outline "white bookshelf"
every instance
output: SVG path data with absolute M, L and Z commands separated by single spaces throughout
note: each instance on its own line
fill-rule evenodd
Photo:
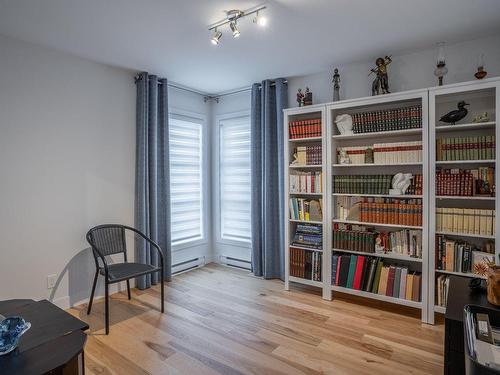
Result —
M 450 137 L 472 134 L 476 135 L 499 134 L 499 124 L 496 115 L 500 106 L 500 77 L 485 80 L 357 99 L 284 110 L 285 142 L 285 214 L 287 218 L 285 228 L 285 266 L 286 270 L 285 287 L 289 290 L 291 282 L 322 288 L 323 299 L 331 299 L 337 292 L 420 309 L 422 322 L 434 323 L 434 313 L 445 313 L 446 308 L 435 304 L 436 276 L 443 274 L 457 275 L 470 278 L 476 275 L 435 270 L 435 235 L 441 234 L 475 243 L 479 241 L 496 240 L 500 229 L 500 220 L 496 219 L 496 235 L 491 236 L 485 235 L 444 232 L 435 232 L 435 207 L 468 207 L 495 208 L 497 213 L 500 208 L 500 202 L 495 197 L 483 196 L 464 197 L 456 196 L 435 196 L 435 168 L 458 168 L 467 169 L 486 166 L 495 166 L 500 157 L 500 148 L 497 143 L 495 159 L 482 160 L 436 161 L 436 137 Z M 392 264 L 403 264 L 422 273 L 421 302 L 417 302 L 331 285 L 331 262 L 333 252 L 382 257 Z M 289 260 L 290 243 L 295 225 L 301 221 L 289 220 L 289 197 L 321 198 L 323 202 L 323 220 L 313 224 L 323 224 L 323 243 L 322 254 L 322 282 L 289 276 Z M 368 226 L 381 230 L 390 231 L 404 228 L 422 230 L 422 259 L 390 253 L 386 254 L 363 253 L 333 248 L 332 237 L 332 224 L 337 222 Z M 343 220 L 336 218 L 334 209 L 336 200 L 343 197 L 423 199 L 422 226 L 409 226 L 397 224 L 365 223 L 355 220 Z M 422 128 L 346 135 L 340 135 L 333 121 L 338 114 L 393 108 L 419 102 L 422 106 Z M 394 174 L 400 172 L 421 173 L 423 177 L 423 195 L 393 196 L 386 194 L 355 194 L 333 193 L 332 175 L 381 174 Z M 337 147 L 371 145 L 375 143 L 388 143 L 421 140 L 423 145 L 422 163 L 370 164 L 339 165 L 335 154 Z M 315 112 L 322 118 L 322 137 L 288 140 L 288 122 L 296 116 L 307 116 Z M 296 170 L 311 171 L 321 170 L 324 176 L 322 193 L 290 193 L 288 187 L 289 173 Z M 322 144 L 322 164 L 311 166 L 290 165 L 294 147 L 308 144 Z M 472 105 L 468 107 L 470 115 L 454 126 L 437 122 L 440 116 L 454 108 L 462 97 Z M 482 123 L 472 123 L 472 115 L 486 110 L 490 113 L 490 121 Z M 495 186 L 500 186 L 499 175 L 495 174 Z M 500 249 L 496 248 L 496 261 L 499 262 Z
M 328 205 L 330 222 L 365 226 L 386 232 L 404 229 L 422 230 L 422 238 L 425 239 L 428 231 L 426 216 L 428 191 L 427 187 L 428 179 L 427 157 L 428 153 L 427 130 L 427 113 L 428 95 L 427 90 L 417 90 L 409 92 L 399 93 L 338 102 L 327 105 L 327 124 L 330 132 L 328 154 L 328 188 L 331 199 Z M 367 198 L 391 198 L 422 199 L 423 207 L 423 219 L 422 226 L 414 226 L 395 224 L 362 222 L 358 220 L 346 220 L 336 217 L 335 208 L 337 199 L 344 196 Z M 374 132 L 348 135 L 340 135 L 334 121 L 337 115 L 346 113 L 351 114 L 363 112 L 398 108 L 418 104 L 422 106 L 422 127 L 402 130 Z M 333 193 L 332 179 L 334 175 L 360 175 L 395 174 L 399 172 L 418 173 L 423 175 L 423 195 L 394 196 L 387 194 L 349 194 Z M 410 270 L 422 272 L 422 297 L 420 302 L 412 301 L 339 286 L 331 285 L 332 291 L 345 293 L 362 297 L 416 308 L 421 310 L 422 321 L 427 322 L 427 294 L 427 275 L 428 249 L 424 239 L 422 245 L 422 258 L 415 258 L 392 253 L 384 254 L 364 253 L 332 248 L 332 230 L 329 234 L 329 263 L 333 253 L 348 253 L 383 258 L 385 264 L 406 265 Z M 357 164 L 339 164 L 337 160 L 337 148 L 353 146 L 371 146 L 375 143 L 405 142 L 406 141 L 422 141 L 422 161 L 416 162 Z
M 285 289 L 290 290 L 290 283 L 295 283 L 322 288 L 324 298 L 331 299 L 331 294 L 325 287 L 325 271 L 325 241 L 327 234 L 326 226 L 327 220 L 325 207 L 326 175 L 326 122 L 325 109 L 324 105 L 316 105 L 284 110 L 284 133 L 285 171 L 285 216 L 286 220 L 285 229 Z M 322 253 L 322 281 L 318 281 L 292 276 L 290 274 L 290 248 L 300 249 L 304 251 L 317 252 Z M 322 199 L 323 203 L 323 217 L 322 221 L 317 221 L 295 220 L 290 218 L 289 203 L 291 197 L 314 199 Z M 290 192 L 289 181 L 290 172 L 301 171 L 312 172 L 323 171 L 322 193 L 300 193 Z M 299 246 L 291 245 L 297 224 L 309 224 L 322 225 L 323 229 L 323 245 L 322 249 L 315 249 Z M 289 125 L 290 121 L 314 119 L 321 119 L 321 137 L 313 137 L 290 139 L 289 134 Z M 309 145 L 321 145 L 322 149 L 322 164 L 310 165 L 303 165 L 291 164 L 294 160 L 293 154 L 296 147 Z
M 490 79 L 481 81 L 475 81 L 433 88 L 429 89 L 429 119 L 430 181 L 434 182 L 436 178 L 436 172 L 438 168 L 449 168 L 472 169 L 479 167 L 495 167 L 496 163 L 500 156 L 500 150 L 497 139 L 495 159 L 481 160 L 436 161 L 436 140 L 440 138 L 500 134 L 496 115 L 500 106 L 500 79 Z M 474 245 L 480 246 L 486 241 L 498 241 L 497 237 L 500 230 L 500 224 L 498 218 L 496 222 L 495 235 L 486 235 L 437 231 L 436 226 L 436 207 L 443 207 L 495 209 L 497 213 L 499 209 L 499 202 L 495 197 L 483 196 L 462 197 L 458 196 L 437 196 L 435 183 L 430 183 L 429 216 L 429 280 L 428 297 L 429 323 L 434 323 L 434 313 L 446 313 L 446 307 L 437 305 L 436 289 L 437 276 L 442 275 L 452 275 L 470 278 L 481 277 L 475 274 L 441 270 L 436 269 L 436 235 L 440 234 L 452 239 L 466 241 Z M 456 107 L 457 101 L 464 100 L 471 105 L 467 107 L 469 114 L 455 125 L 446 124 L 439 121 L 440 117 Z M 471 118 L 485 111 L 489 113 L 490 121 L 482 123 L 473 123 Z M 498 171 L 495 175 L 495 185 L 499 186 Z M 498 256 L 500 249 L 496 248 L 495 260 L 498 264 Z

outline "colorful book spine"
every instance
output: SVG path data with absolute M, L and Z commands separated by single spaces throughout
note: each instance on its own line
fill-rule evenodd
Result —
M 321 281 L 322 276 L 321 275 L 322 253 L 315 251 L 311 251 L 292 247 L 291 246 L 289 250 L 290 257 L 289 262 L 290 276 L 307 279 L 315 281 Z
M 313 172 L 293 171 L 289 176 L 289 183 L 290 193 L 322 193 L 323 181 L 323 173 L 318 171 Z
M 421 105 L 415 105 L 406 107 L 391 109 L 375 111 L 356 113 L 352 114 L 353 126 L 353 130 L 354 134 L 388 131 L 402 130 L 422 127 L 422 110 Z
M 482 136 L 452 137 L 436 139 L 436 160 L 441 161 L 479 160 L 490 160 L 495 159 L 495 144 L 496 140 L 494 135 L 486 135 Z
M 322 125 L 321 123 L 321 119 L 310 119 L 306 120 L 290 121 L 289 124 L 289 139 L 311 138 L 314 137 L 321 137 L 321 129 Z
M 495 210 L 489 209 L 461 208 L 436 207 L 436 232 L 444 232 L 462 234 L 493 236 L 495 235 L 495 224 L 496 226 Z

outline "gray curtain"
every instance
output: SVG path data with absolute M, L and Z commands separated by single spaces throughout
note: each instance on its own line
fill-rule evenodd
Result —
M 274 278 L 284 279 L 284 183 L 284 138 L 283 111 L 287 103 L 287 86 L 284 79 L 278 79 L 274 81 L 267 80 L 252 86 L 251 113 L 251 183 L 252 187 L 251 202 L 252 248 L 252 265 L 253 273 L 257 276 L 262 276 L 267 279 Z
M 170 222 L 170 203 L 169 146 L 168 101 L 167 80 L 142 72 L 136 80 L 137 92 L 136 150 L 135 227 L 149 237 L 159 245 L 163 252 L 165 270 L 164 275 L 166 281 L 171 281 L 171 245 Z M 158 264 L 158 256 L 155 250 L 149 247 L 143 242 L 136 242 L 135 257 L 137 262 L 153 264 Z M 159 282 L 159 274 L 142 276 L 136 280 L 139 289 L 144 289 Z

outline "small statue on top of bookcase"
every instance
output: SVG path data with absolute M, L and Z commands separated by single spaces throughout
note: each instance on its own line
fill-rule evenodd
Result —
M 296 100 L 298 104 L 299 107 L 303 106 L 303 103 L 304 95 L 301 88 L 299 88 L 296 95 Z
M 333 102 L 339 101 L 340 99 L 340 75 L 338 71 L 338 68 L 335 68 L 332 80 L 333 86 Z
M 306 87 L 306 89 L 305 93 L 302 93 L 302 89 L 300 87 L 298 90 L 296 96 L 296 100 L 298 104 L 299 107 L 304 106 L 312 105 L 312 93 L 309 88 L 310 87 Z
M 380 94 L 380 90 L 384 94 L 390 93 L 389 89 L 388 78 L 387 66 L 392 62 L 391 56 L 385 56 L 385 58 L 380 57 L 376 59 L 376 68 L 371 69 L 370 75 L 375 72 L 376 76 L 372 84 L 372 95 L 374 96 Z

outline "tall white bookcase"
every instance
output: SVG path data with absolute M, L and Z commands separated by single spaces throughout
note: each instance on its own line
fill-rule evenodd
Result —
M 489 79 L 488 80 L 468 82 L 433 88 L 429 89 L 429 117 L 430 181 L 436 181 L 436 173 L 439 168 L 448 169 L 475 169 L 481 167 L 492 167 L 496 169 L 496 165 L 500 158 L 500 148 L 497 140 L 495 150 L 495 155 L 493 159 L 480 158 L 476 160 L 438 161 L 436 153 L 436 141 L 441 138 L 448 138 L 472 136 L 498 136 L 500 128 L 497 119 L 497 114 L 500 107 L 500 79 Z M 459 233 L 452 231 L 445 232 L 436 230 L 436 212 L 438 208 L 493 209 L 498 213 L 500 208 L 499 200 L 494 196 L 452 196 L 436 194 L 436 183 L 430 184 L 429 234 L 429 247 L 430 251 L 428 300 L 429 322 L 434 323 L 434 313 L 445 313 L 447 307 L 437 305 L 437 276 L 451 274 L 470 278 L 479 276 L 475 274 L 442 270 L 437 270 L 436 257 L 436 235 L 443 235 L 451 240 L 466 241 L 471 244 L 480 246 L 486 241 L 493 241 L 495 246 L 495 260 L 499 265 L 499 258 L 500 250 L 496 245 L 500 231 L 500 222 L 496 218 L 495 225 L 495 233 L 489 235 L 483 234 Z M 457 103 L 462 100 L 469 104 L 467 116 L 454 125 L 447 124 L 439 121 L 442 116 L 450 111 L 457 108 Z M 477 124 L 472 121 L 474 117 L 485 112 L 489 113 L 489 121 Z M 499 174 L 495 172 L 495 187 L 499 186 L 500 179 Z
M 435 313 L 443 313 L 446 309 L 436 305 L 436 278 L 441 271 L 436 271 L 435 256 L 435 223 L 436 207 L 467 207 L 492 208 L 498 212 L 500 203 L 495 197 L 437 197 L 435 187 L 436 167 L 464 168 L 480 166 L 495 166 L 500 159 L 500 146 L 496 146 L 495 160 L 448 162 L 436 162 L 436 138 L 445 133 L 457 136 L 470 134 L 489 135 L 499 134 L 499 125 L 495 118 L 500 104 L 500 78 L 483 80 L 364 98 L 355 99 L 284 110 L 285 142 L 285 208 L 286 212 L 285 239 L 285 289 L 290 289 L 290 283 L 300 283 L 322 288 L 322 298 L 329 300 L 339 292 L 411 307 L 421 311 L 421 321 L 433 324 Z M 422 199 L 422 225 L 411 229 L 422 230 L 422 259 L 412 258 L 395 254 L 379 254 L 351 252 L 357 254 L 384 258 L 384 262 L 408 267 L 411 271 L 421 272 L 421 301 L 417 302 L 333 285 L 331 281 L 332 253 L 351 253 L 347 250 L 334 249 L 332 225 L 336 223 L 366 224 L 377 229 L 390 231 L 409 227 L 405 225 L 351 222 L 337 218 L 335 212 L 336 200 L 343 196 L 356 196 L 372 198 L 390 198 L 394 196 L 367 194 L 341 194 L 333 192 L 332 177 L 336 175 L 358 175 L 395 174 L 399 172 L 423 174 L 422 195 L 407 195 L 398 197 Z M 289 205 L 290 197 L 311 197 L 306 194 L 291 194 L 289 188 L 289 172 L 296 169 L 305 171 L 321 170 L 323 174 L 322 194 L 312 195 L 323 202 L 323 219 L 321 223 L 323 230 L 322 265 L 322 277 L 321 282 L 290 276 L 290 248 L 297 220 L 290 220 Z M 421 105 L 421 128 L 347 135 L 340 135 L 334 122 L 337 115 L 392 109 L 416 104 Z M 417 163 L 373 164 L 356 164 L 340 165 L 337 160 L 337 147 L 372 145 L 376 143 L 418 141 L 422 142 L 422 161 Z M 305 139 L 289 139 L 288 125 L 290 121 L 321 117 L 322 130 L 321 137 Z M 309 144 L 322 144 L 322 164 L 317 166 L 292 166 L 294 148 Z M 454 107 L 460 99 L 469 102 L 469 116 L 455 125 L 445 125 L 437 120 Z M 486 111 L 490 114 L 490 121 L 480 124 L 472 124 L 471 117 Z M 490 236 L 495 242 L 500 231 L 500 220 L 496 220 L 496 235 Z M 496 248 L 495 260 L 499 263 L 500 249 Z M 499 176 L 495 173 L 495 185 L 500 184 Z M 471 238 L 452 233 L 457 238 Z M 471 277 L 471 274 L 459 274 L 464 277 Z

